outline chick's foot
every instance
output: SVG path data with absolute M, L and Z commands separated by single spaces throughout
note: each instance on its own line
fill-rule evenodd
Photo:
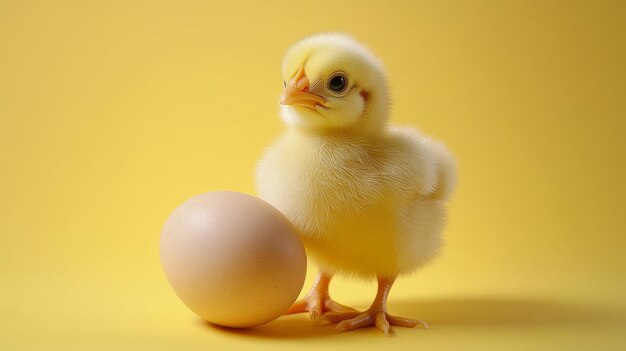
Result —
M 296 302 L 284 313 L 287 314 L 292 314 L 296 313 L 309 312 L 311 319 L 317 324 L 318 320 L 324 313 L 331 312 L 337 313 L 352 312 L 357 312 L 355 309 L 338 303 L 330 298 L 328 291 L 328 287 L 331 277 L 330 275 L 324 273 L 320 273 L 314 285 L 309 292 L 303 299 Z
M 335 329 L 341 331 L 345 331 L 374 326 L 386 334 L 388 334 L 390 329 L 390 325 L 411 328 L 418 326 L 425 328 L 429 327 L 425 321 L 392 316 L 383 310 L 371 308 L 364 312 L 351 312 L 327 313 L 321 316 L 318 324 L 334 324 L 338 323 Z
M 337 313 L 352 312 L 356 310 L 347 306 L 342 305 L 333 300 L 328 296 L 321 296 L 318 294 L 308 294 L 305 298 L 296 302 L 284 314 L 292 314 L 296 313 L 309 312 L 312 320 L 317 323 L 319 319 L 324 313 L 331 312 Z
M 378 289 L 376 297 L 370 308 L 364 312 L 350 312 L 328 313 L 323 315 L 317 324 L 333 324 L 338 323 L 336 329 L 340 331 L 352 330 L 366 327 L 375 326 L 386 334 L 388 334 L 390 329 L 390 325 L 405 327 L 415 327 L 419 325 L 423 328 L 428 328 L 428 324 L 421 320 L 410 319 L 389 315 L 387 312 L 386 303 L 389 292 L 396 277 L 388 277 L 380 276 L 378 279 Z

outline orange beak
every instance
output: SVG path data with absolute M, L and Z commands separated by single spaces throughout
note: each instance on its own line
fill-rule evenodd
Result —
M 312 93 L 309 90 L 310 84 L 302 66 L 301 66 L 295 76 L 287 83 L 282 95 L 280 103 L 284 105 L 302 106 L 315 109 L 317 105 L 323 105 L 327 102 L 322 96 Z

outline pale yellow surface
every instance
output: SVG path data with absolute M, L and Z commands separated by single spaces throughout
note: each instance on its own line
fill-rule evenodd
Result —
M 2 229 L 0 239 L 0 349 L 165 350 L 269 349 L 274 350 L 390 349 L 427 350 L 622 350 L 626 348 L 625 210 L 626 10 L 622 1 L 429 1 L 399 2 L 333 1 L 236 3 L 200 1 L 0 1 L 0 185 Z M 394 102 L 393 122 L 416 126 L 447 143 L 458 159 L 460 184 L 451 205 L 446 247 L 439 261 L 416 275 L 399 279 L 390 296 L 391 313 L 428 320 L 431 330 L 399 329 L 389 338 L 374 329 L 338 334 L 329 327 L 314 328 L 304 315 L 282 318 L 256 330 L 233 332 L 206 326 L 187 310 L 168 285 L 159 262 L 158 241 L 162 224 L 176 206 L 194 194 L 221 189 L 254 192 L 252 171 L 261 152 L 284 128 L 277 116 L 281 57 L 287 46 L 308 33 L 340 29 L 359 35 L 387 64 Z M 363 309 L 373 297 L 375 285 L 339 279 L 330 288 L 337 300 Z M 305 287 L 309 286 L 315 270 L 312 266 Z

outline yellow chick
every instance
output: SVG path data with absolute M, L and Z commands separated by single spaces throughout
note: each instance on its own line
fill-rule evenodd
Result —
M 445 203 L 451 195 L 455 181 L 455 163 L 452 156 L 442 144 L 424 136 L 414 129 L 388 126 L 389 94 L 383 65 L 365 46 L 344 34 L 318 34 L 298 42 L 287 51 L 282 67 L 284 90 L 281 99 L 281 116 L 287 126 L 285 133 L 265 152 L 258 165 L 256 178 L 259 195 L 284 213 L 298 229 L 309 256 L 319 264 L 320 270 L 316 283 L 304 299 L 295 303 L 287 313 L 310 312 L 311 318 L 318 324 L 338 323 L 336 329 L 345 331 L 374 325 L 387 334 L 391 325 L 410 327 L 420 325 L 427 327 L 426 322 L 393 316 L 387 313 L 386 302 L 390 288 L 398 275 L 410 273 L 429 262 L 436 256 L 442 243 L 441 234 L 445 220 Z M 368 311 L 360 312 L 339 304 L 329 297 L 328 285 L 335 272 L 366 278 L 378 278 L 378 291 L 375 299 Z

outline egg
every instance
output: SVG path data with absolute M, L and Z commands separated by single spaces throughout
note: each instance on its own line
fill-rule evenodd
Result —
M 163 227 L 160 244 L 160 255 L 165 274 L 174 291 L 189 309 L 205 320 L 221 326 L 242 328 L 260 325 L 276 319 L 287 310 L 299 295 L 305 279 L 307 262 L 304 248 L 291 222 L 278 210 L 266 202 L 254 196 L 236 192 L 221 191 L 202 194 L 189 199 L 174 210 Z

